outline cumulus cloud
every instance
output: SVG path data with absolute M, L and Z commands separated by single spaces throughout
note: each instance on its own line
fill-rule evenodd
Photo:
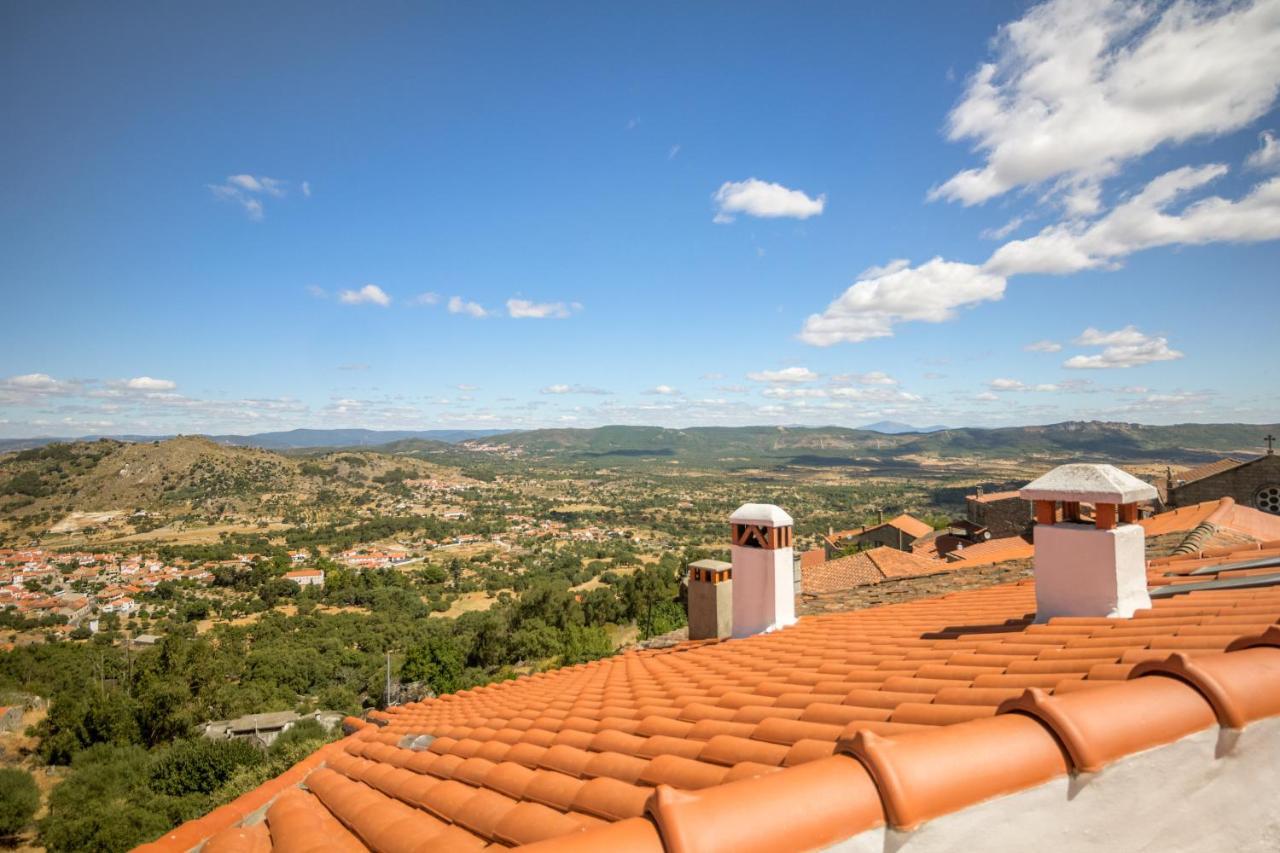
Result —
M 428 306 L 432 306 L 438 304 L 441 298 L 439 294 L 434 292 L 424 292 L 415 296 L 409 300 L 409 305 Z
M 378 286 L 374 284 L 367 284 L 356 290 L 344 290 L 339 293 L 339 301 L 345 304 L 374 304 L 384 307 L 389 306 L 392 300 L 390 296 Z
M 457 314 L 464 314 L 476 318 L 483 318 L 488 316 L 487 310 L 477 303 L 465 300 L 459 296 L 452 296 L 447 303 L 447 308 L 450 313 Z
M 1023 350 L 1028 352 L 1051 353 L 1055 353 L 1062 350 L 1062 344 L 1049 340 L 1040 340 L 1024 346 Z
M 1114 332 L 1104 332 L 1094 328 L 1087 328 L 1074 343 L 1083 346 L 1103 347 L 1102 352 L 1094 355 L 1078 355 L 1067 360 L 1062 366 L 1073 369 L 1108 369 L 1133 367 L 1155 362 L 1182 359 L 1184 354 L 1171 348 L 1166 338 L 1162 336 L 1148 336 L 1131 325 Z
M 27 397 L 70 394 L 80 390 L 82 383 L 57 379 L 45 373 L 31 373 L 12 376 L 0 381 L 0 392 L 10 392 L 8 394 L 0 393 L 0 401 L 13 401 L 17 397 Z
M 644 392 L 646 394 L 668 396 L 674 396 L 680 393 L 678 390 L 671 386 L 663 384 L 660 384 L 649 389 Z
M 763 218 L 786 218 L 806 219 L 821 214 L 825 206 L 825 194 L 813 199 L 802 191 L 790 189 L 778 183 L 766 182 L 753 177 L 741 182 L 725 182 L 712 197 L 718 209 L 713 221 L 720 223 L 731 223 L 738 213 Z
M 580 310 L 583 306 L 578 302 L 568 303 L 561 302 L 543 303 L 536 303 L 528 300 L 513 298 L 506 301 L 509 316 L 513 318 L 546 319 L 563 319 Z
M 1260 147 L 1248 156 L 1246 160 L 1246 166 L 1256 169 L 1264 169 L 1268 170 L 1280 167 L 1280 141 L 1272 131 L 1263 131 L 1260 135 Z
M 1005 277 L 987 272 L 975 265 L 948 261 L 937 257 L 914 268 L 903 261 L 896 261 L 886 267 L 869 270 L 821 313 L 809 315 L 799 336 L 802 341 L 817 346 L 828 346 L 843 342 L 859 342 L 875 338 L 892 336 L 895 324 L 911 321 L 938 323 L 953 319 L 960 308 L 1003 298 L 1006 285 Z
M 1116 172 L 1124 163 L 1166 144 L 1217 136 L 1243 128 L 1269 110 L 1280 88 L 1280 7 L 1275 2 L 1198 4 L 1054 0 L 1031 8 L 1023 17 L 999 29 L 994 60 L 980 66 L 970 79 L 963 97 L 947 118 L 949 139 L 972 141 L 985 160 L 981 167 L 963 170 L 930 192 L 930 197 L 977 204 L 1017 188 L 1050 183 L 1065 196 L 1080 193 L 1076 203 L 1087 213 L 1098 182 Z
M 746 377 L 752 381 L 770 383 L 800 383 L 811 382 L 819 378 L 818 374 L 806 367 L 789 367 L 778 370 L 768 370 L 748 373 Z
M 1280 238 L 1280 176 L 1256 185 L 1246 196 L 1234 201 L 1212 196 L 1193 202 L 1176 214 L 1166 209 L 1182 197 L 1228 172 L 1226 165 L 1212 164 L 1198 167 L 1182 167 L 1158 176 L 1132 197 L 1099 219 L 1087 223 L 1065 222 L 1050 226 L 1031 238 L 1009 242 L 997 250 L 983 267 L 990 273 L 1006 276 L 1018 274 L 1066 274 L 1093 268 L 1115 268 L 1123 257 L 1138 251 L 1166 245 L 1195 245 L 1216 242 L 1256 242 Z

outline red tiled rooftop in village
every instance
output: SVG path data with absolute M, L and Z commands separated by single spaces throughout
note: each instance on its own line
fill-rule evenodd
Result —
M 887 579 L 923 576 L 952 570 L 954 566 L 943 561 L 885 546 L 871 549 L 809 566 L 802 565 L 802 591 L 807 594 L 822 594 L 849 589 L 856 586 L 878 583 Z
M 864 610 L 803 618 L 791 628 L 743 639 L 638 651 L 370 714 L 370 722 L 348 719 L 351 736 L 324 748 L 280 778 L 147 846 L 147 851 L 386 850 L 455 850 L 528 845 L 547 851 L 617 851 L 818 849 L 887 826 L 908 830 L 984 801 L 1100 769 L 1151 748 L 1221 727 L 1239 730 L 1280 713 L 1280 586 L 1184 590 L 1127 619 L 1064 617 L 1036 625 L 1034 583 L 1026 581 Z M 1280 540 L 1241 550 L 1151 561 L 1152 590 L 1228 578 L 1264 583 L 1280 566 Z

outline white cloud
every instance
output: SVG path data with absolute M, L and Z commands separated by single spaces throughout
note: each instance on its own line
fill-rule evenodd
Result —
M 391 304 L 391 297 L 378 286 L 373 284 L 367 284 L 357 290 L 344 290 L 339 293 L 339 301 L 345 304 L 374 304 L 385 307 Z
M 764 218 L 775 218 L 784 217 L 804 219 L 823 213 L 825 205 L 825 194 L 813 199 L 800 190 L 793 190 L 779 184 L 762 181 L 753 177 L 745 181 L 724 183 L 712 197 L 718 208 L 714 221 L 718 223 L 732 222 L 738 213 Z
M 1004 392 L 1055 392 L 1061 390 L 1059 385 L 1047 383 L 1028 385 L 1019 380 L 1007 378 L 996 378 L 987 383 L 991 391 Z
M 613 392 L 599 388 L 574 384 L 554 384 L 540 389 L 541 394 L 557 395 L 580 394 L 589 395 L 609 395 Z
M 974 396 L 974 399 L 981 402 L 987 402 L 996 401 L 1001 399 L 999 395 L 989 391 L 984 391 Z
M 923 399 L 919 396 L 896 388 L 884 386 L 872 386 L 870 387 L 840 387 L 832 388 L 829 393 L 831 397 L 864 402 L 918 402 Z
M 308 294 L 312 297 L 318 299 L 327 299 L 328 295 L 327 291 L 317 285 L 308 285 L 306 289 Z
M 263 188 L 261 183 L 252 175 L 240 174 L 227 177 L 227 183 L 250 192 L 261 192 Z
M 1183 357 L 1183 353 L 1170 348 L 1167 339 L 1162 336 L 1148 336 L 1131 325 L 1114 332 L 1104 332 L 1094 328 L 1088 328 L 1074 341 L 1077 345 L 1103 347 L 1102 353 L 1088 356 L 1075 356 L 1064 362 L 1064 367 L 1074 369 L 1094 369 L 1127 368 L 1160 361 L 1176 360 Z
M 312 194 L 311 187 L 309 181 L 301 181 L 300 187 L 302 192 L 305 197 L 309 198 Z
M 1191 203 L 1178 213 L 1169 213 L 1165 210 L 1181 197 L 1226 173 L 1226 165 L 1214 164 L 1198 167 L 1183 167 L 1163 174 L 1149 182 L 1140 192 L 1091 223 L 1060 223 L 1046 228 L 1031 239 L 1012 241 L 999 248 L 982 268 L 997 275 L 1034 274 L 1065 274 L 1093 268 L 1115 268 L 1121 258 L 1138 251 L 1166 245 L 1194 245 L 1218 242 L 1256 242 L 1280 238 L 1280 176 L 1256 185 L 1247 195 L 1233 202 L 1214 195 Z
M 778 370 L 770 370 L 748 373 L 747 378 L 753 381 L 771 383 L 800 383 L 811 382 L 819 378 L 818 374 L 806 367 L 789 367 Z
M 260 221 L 264 218 L 264 206 L 259 197 L 265 195 L 277 198 L 282 198 L 287 195 L 288 182 L 265 176 L 256 176 L 249 174 L 229 175 L 222 184 L 207 185 L 216 199 L 237 203 L 242 207 L 251 220 Z M 310 196 L 310 183 L 304 181 L 301 185 L 304 196 Z
M 1272 131 L 1262 131 L 1260 135 L 1260 148 L 1250 154 L 1246 161 L 1246 166 L 1257 169 L 1272 169 L 1280 166 L 1280 141 Z
M 434 292 L 423 292 L 409 300 L 409 305 L 420 305 L 429 306 L 438 304 L 441 298 L 439 294 Z
M 678 155 L 680 151 L 682 146 L 679 144 L 674 144 L 669 150 L 667 159 L 671 160 L 675 159 Z
M 474 318 L 483 318 L 488 316 L 487 310 L 477 303 L 465 300 L 458 296 L 452 296 L 447 304 L 447 308 L 450 313 L 457 314 L 465 314 Z
M 123 386 L 129 390 L 149 392 L 158 392 L 171 391 L 176 388 L 176 383 L 170 380 L 160 379 L 144 376 L 133 378 L 123 381 Z
M 767 388 L 762 392 L 762 396 L 778 399 L 819 398 L 825 398 L 829 396 L 826 390 L 818 388 L 802 388 L 778 386 Z
M 545 303 L 535 303 L 528 300 L 513 298 L 506 301 L 509 316 L 513 318 L 552 319 L 561 319 L 569 317 L 573 313 L 581 310 L 582 305 L 576 302 L 567 304 L 563 302 Z
M 56 379 L 45 373 L 33 373 L 8 377 L 0 382 L 0 390 L 16 392 L 26 395 L 38 395 L 69 394 L 79 389 L 80 383 Z
M 1031 8 L 1022 18 L 1001 28 L 996 39 L 997 57 L 973 73 L 961 102 L 949 114 L 948 135 L 952 140 L 972 140 L 986 160 L 980 168 L 963 170 L 932 191 L 931 196 L 975 205 L 1016 188 L 1056 181 L 1055 190 L 1067 195 L 1080 192 L 1086 212 L 1096 184 L 1127 162 L 1165 144 L 1216 136 L 1243 128 L 1269 110 L 1280 87 L 1280 9 L 1275 2 L 1191 4 L 1054 0 Z
M 1040 340 L 1024 346 L 1023 350 L 1028 352 L 1051 353 L 1055 353 L 1062 350 L 1062 344 L 1049 340 Z
M 937 323 L 956 318 L 958 308 L 1002 298 L 1006 284 L 1005 277 L 991 274 L 974 265 L 947 261 L 937 257 L 915 268 L 899 260 L 884 268 L 870 270 L 821 313 L 809 316 L 800 335 L 802 341 L 817 346 L 828 346 L 841 342 L 859 342 L 875 338 L 892 336 L 895 324 L 911 321 Z
M 831 377 L 831 381 L 835 383 L 855 383 L 863 385 L 894 386 L 898 384 L 898 380 L 882 371 L 870 371 L 865 373 L 842 374 Z
M 670 396 L 678 395 L 680 392 L 670 385 L 660 384 L 649 389 L 644 392 L 646 394 Z

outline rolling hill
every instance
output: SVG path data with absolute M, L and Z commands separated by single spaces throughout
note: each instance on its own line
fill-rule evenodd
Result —
M 1109 422 L 1067 422 L 1044 426 L 947 429 L 929 433 L 887 433 L 836 427 L 707 427 L 676 429 L 654 427 L 610 426 L 593 429 L 547 429 L 512 433 L 461 442 L 460 448 L 508 451 L 533 460 L 539 459 L 616 464 L 663 459 L 693 466 L 740 467 L 755 465 L 839 465 L 871 460 L 988 458 L 1134 462 L 1162 461 L 1190 464 L 1216 459 L 1229 454 L 1260 453 L 1262 437 L 1277 426 L 1237 424 L 1152 426 Z

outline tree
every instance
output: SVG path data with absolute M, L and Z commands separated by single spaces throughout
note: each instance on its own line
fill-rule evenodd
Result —
M 0 837 L 13 836 L 23 830 L 29 823 L 39 805 L 39 793 L 33 778 L 27 771 L 16 768 L 0 768 Z
M 150 787 L 154 792 L 174 796 L 182 796 L 193 793 L 210 794 L 226 783 L 240 767 L 257 765 L 263 761 L 263 754 L 249 742 L 237 739 L 215 741 L 202 737 L 175 743 L 156 759 L 150 771 Z
M 427 683 L 437 695 L 455 692 L 462 687 L 461 678 L 465 665 L 465 654 L 453 637 L 437 630 L 427 638 L 426 642 L 411 649 L 406 655 L 405 661 L 401 668 L 401 681 L 418 681 Z

